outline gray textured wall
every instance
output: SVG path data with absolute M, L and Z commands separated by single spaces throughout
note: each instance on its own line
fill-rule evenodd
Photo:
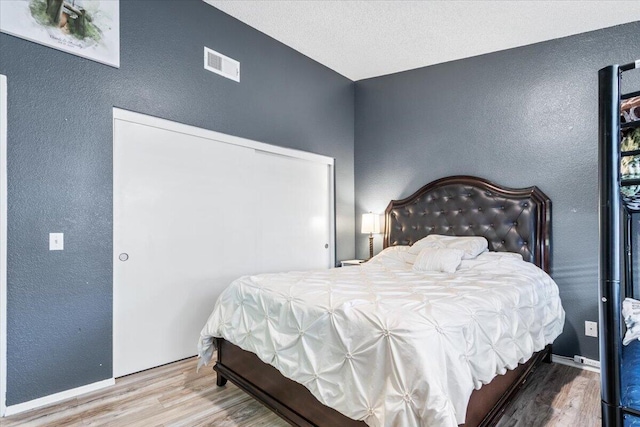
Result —
M 425 183 L 444 176 L 459 174 L 477 175 L 507 186 L 518 187 L 536 185 L 553 200 L 552 274 L 559 286 L 567 316 L 565 331 L 554 346 L 554 353 L 570 356 L 580 354 L 593 359 L 599 359 L 597 338 L 584 337 L 584 320 L 598 321 L 598 220 L 597 121 L 598 101 L 597 73 L 600 68 L 615 63 L 627 63 L 640 57 L 640 22 L 603 30 L 386 76 L 356 82 L 355 168 L 357 229 L 360 214 L 367 211 L 383 212 L 389 200 L 406 197 Z M 367 237 L 356 233 L 357 257 L 367 257 Z M 378 236 L 375 242 L 379 251 L 382 238 Z
M 201 0 L 167 1 L 121 0 L 121 68 L 116 69 L 10 36 L 0 34 L 0 73 L 7 75 L 9 96 L 8 125 L 8 205 L 8 385 L 7 404 L 11 405 L 111 377 L 112 359 L 112 112 L 114 106 L 251 139 L 336 157 L 337 259 L 346 259 L 354 256 L 353 82 L 211 7 Z M 204 70 L 201 59 L 205 45 L 241 61 L 241 84 L 225 79 Z M 48 252 L 48 232 L 65 232 L 65 251 Z

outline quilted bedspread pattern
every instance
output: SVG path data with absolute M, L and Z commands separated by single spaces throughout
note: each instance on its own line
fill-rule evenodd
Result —
M 464 423 L 467 403 L 472 390 L 526 361 L 562 333 L 564 316 L 556 285 L 546 273 L 514 254 L 484 253 L 474 260 L 464 261 L 455 273 L 417 272 L 401 262 L 372 261 L 361 266 L 327 270 L 246 276 L 237 280 L 223 292 L 201 334 L 199 350 L 204 363 L 208 362 L 213 352 L 213 337 L 221 337 L 259 356 L 261 360 L 274 366 L 285 376 L 306 386 L 319 401 L 353 419 L 364 420 L 369 426 L 455 426 Z

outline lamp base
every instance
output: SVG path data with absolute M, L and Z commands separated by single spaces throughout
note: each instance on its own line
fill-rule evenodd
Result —
M 370 260 L 373 256 L 373 235 L 374 234 L 370 233 L 369 240 L 369 250 L 370 254 L 369 258 Z

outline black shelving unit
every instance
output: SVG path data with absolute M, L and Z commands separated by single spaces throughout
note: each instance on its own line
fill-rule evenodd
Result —
M 640 342 L 635 341 L 627 346 L 622 346 L 623 323 L 621 313 L 621 302 L 626 297 L 634 297 L 633 272 L 632 218 L 634 213 L 640 213 L 640 170 L 633 174 L 621 170 L 622 159 L 640 163 L 640 146 L 621 151 L 623 138 L 640 127 L 640 120 L 621 124 L 621 101 L 640 96 L 640 91 L 621 94 L 620 84 L 624 73 L 640 67 L 640 60 L 633 63 L 606 67 L 599 71 L 599 141 L 600 251 L 599 270 L 600 300 L 599 321 L 602 411 L 602 425 L 606 427 L 623 427 L 640 426 Z

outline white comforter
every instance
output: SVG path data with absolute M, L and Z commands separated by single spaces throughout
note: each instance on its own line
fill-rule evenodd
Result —
M 283 375 L 306 386 L 319 401 L 356 420 L 364 420 L 369 426 L 456 426 L 464 422 L 468 399 L 473 390 L 529 359 L 533 353 L 542 349 L 563 331 L 564 315 L 556 285 L 546 273 L 514 254 L 484 253 L 473 260 L 463 261 L 456 273 L 416 272 L 400 260 L 381 257 L 359 267 L 348 267 L 322 271 L 295 272 L 241 277 L 223 292 L 201 334 L 199 349 L 204 363 L 208 362 L 213 352 L 213 337 L 221 337 L 255 354 L 278 369 Z

